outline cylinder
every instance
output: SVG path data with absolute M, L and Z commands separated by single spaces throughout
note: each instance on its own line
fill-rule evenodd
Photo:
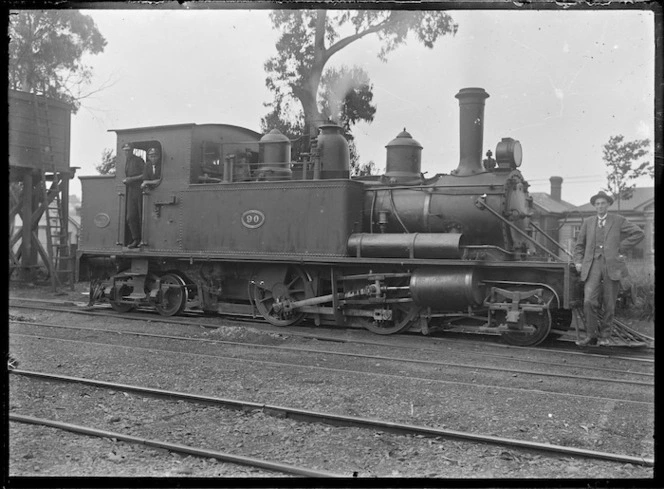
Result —
M 429 307 L 444 311 L 459 311 L 471 306 L 481 305 L 484 299 L 484 291 L 479 280 L 477 270 L 467 267 L 454 267 L 452 268 L 436 268 L 418 269 L 413 272 L 410 282 L 410 293 L 415 303 L 424 307 Z
M 386 171 L 385 175 L 398 181 L 405 180 L 409 180 L 420 177 L 421 173 L 421 154 L 423 148 L 405 129 L 386 145 L 387 154 L 386 163 Z
M 320 133 L 317 139 L 317 148 L 320 164 L 320 179 L 349 178 L 350 172 L 350 155 L 348 143 L 342 132 L 342 127 L 330 122 L 319 126 Z
M 483 133 L 484 112 L 485 100 L 490 95 L 481 88 L 464 88 L 459 91 L 455 97 L 459 100 L 460 112 L 460 161 L 458 167 L 452 171 L 452 175 L 463 176 L 471 175 L 485 171 L 482 165 Z
M 357 233 L 350 236 L 348 242 L 348 255 L 359 257 L 384 258 L 411 258 L 434 259 L 458 259 L 462 256 L 463 234 L 449 233 L 436 234 L 432 233 L 392 234 L 377 234 Z

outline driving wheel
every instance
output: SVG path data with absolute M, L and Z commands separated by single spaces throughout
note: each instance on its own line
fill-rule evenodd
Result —
M 179 275 L 172 273 L 167 273 L 162 276 L 160 280 L 160 298 L 156 304 L 156 308 L 159 313 L 164 316 L 172 316 L 181 313 L 185 308 L 188 298 L 188 293 L 185 282 Z
M 306 298 L 306 291 L 310 286 L 308 277 L 301 268 L 294 266 L 289 266 L 286 270 L 280 269 L 269 271 L 263 271 L 251 282 L 251 297 L 259 313 L 271 324 L 282 327 L 297 324 L 306 314 L 298 310 L 292 310 L 282 307 L 283 301 L 297 301 Z
M 116 312 L 123 313 L 129 312 L 135 308 L 135 304 L 121 302 L 121 298 L 130 295 L 133 291 L 133 287 L 126 284 L 122 284 L 119 288 L 113 287 L 111 290 L 109 298 L 109 302 L 111 306 Z
M 406 330 L 411 327 L 414 321 L 419 315 L 420 308 L 411 302 L 403 302 L 401 303 L 392 303 L 387 308 L 391 311 L 392 317 L 389 319 L 381 320 L 369 319 L 364 322 L 364 327 L 374 333 L 384 335 L 395 334 Z
M 548 309 L 541 312 L 529 311 L 522 312 L 524 325 L 529 327 L 529 331 L 510 331 L 503 333 L 502 337 L 506 343 L 516 346 L 536 346 L 546 339 L 550 332 L 552 324 L 551 316 Z

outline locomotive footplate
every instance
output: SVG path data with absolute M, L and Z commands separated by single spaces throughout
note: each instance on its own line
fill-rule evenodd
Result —
M 550 300 L 545 302 L 543 295 L 544 289 L 540 288 L 527 290 L 508 290 L 495 287 L 492 287 L 489 297 L 485 301 L 484 305 L 489 307 L 489 325 L 498 323 L 497 326 L 492 326 L 479 328 L 485 330 L 489 329 L 493 331 L 512 331 L 516 330 L 528 333 L 534 332 L 537 329 L 525 319 L 526 313 L 533 313 L 539 315 L 543 315 L 548 312 Z

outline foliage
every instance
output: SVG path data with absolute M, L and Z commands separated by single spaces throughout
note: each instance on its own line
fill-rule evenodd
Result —
M 302 115 L 298 114 L 289 118 L 287 114 L 294 114 L 290 107 L 290 101 L 286 99 L 281 95 L 277 95 L 272 104 L 265 104 L 271 107 L 271 111 L 261 119 L 261 132 L 265 134 L 274 129 L 277 129 L 291 140 L 292 147 L 291 151 L 294 158 L 298 160 L 302 158 L 302 153 L 308 152 L 308 148 L 303 144 L 302 135 L 304 131 L 304 121 Z
M 377 173 L 377 166 L 372 160 L 367 163 L 363 164 L 351 165 L 351 176 L 367 176 L 372 175 Z
M 618 203 L 618 209 L 620 209 L 620 201 L 630 199 L 636 186 L 632 181 L 640 176 L 647 175 L 654 177 L 654 166 L 648 161 L 637 163 L 640 159 L 649 153 L 650 139 L 628 141 L 624 141 L 624 135 L 611 136 L 609 140 L 603 147 L 603 158 L 608 168 L 606 191 L 612 194 Z M 633 167 L 634 163 L 638 166 Z
M 293 115 L 289 101 L 279 94 L 272 103 L 265 105 L 271 107 L 271 111 L 261 119 L 261 132 L 266 133 L 275 128 L 284 134 L 292 138 L 299 134 L 301 134 L 304 126 L 304 120 L 301 113 L 296 113 Z
M 21 10 L 11 12 L 9 22 L 9 56 L 8 71 L 9 87 L 18 90 L 37 93 L 71 104 L 75 113 L 80 106 L 79 100 L 85 97 L 81 92 L 81 88 L 89 83 L 92 75 L 91 69 L 80 61 L 84 54 L 97 54 L 102 53 L 107 42 L 97 28 L 92 18 L 76 10 Z
M 102 152 L 102 162 L 98 165 L 94 166 L 100 175 L 115 175 L 116 169 L 116 164 L 117 158 L 112 149 L 106 147 Z
M 625 289 L 620 296 L 617 304 L 616 315 L 620 318 L 635 319 L 649 321 L 654 320 L 655 302 L 654 267 L 644 262 L 633 262 L 628 264 L 629 277 L 621 286 Z
M 409 34 L 414 33 L 419 41 L 431 49 L 440 36 L 457 33 L 457 26 L 447 13 L 439 11 L 367 10 L 288 10 L 274 10 L 270 15 L 273 25 L 281 34 L 276 44 L 277 55 L 269 59 L 264 66 L 267 73 L 266 85 L 275 97 L 270 116 L 295 118 L 309 137 L 316 137 L 318 126 L 328 117 L 338 118 L 348 136 L 351 132 L 351 127 L 360 120 L 371 122 L 376 109 L 371 104 L 373 94 L 368 75 L 358 67 L 350 69 L 344 67 L 323 74 L 324 68 L 331 57 L 352 43 L 372 34 L 376 35 L 383 44 L 377 56 L 385 62 L 389 53 L 406 42 Z M 287 115 L 277 110 L 294 109 L 286 100 L 298 100 L 302 108 L 301 114 Z
M 328 69 L 321 79 L 320 89 L 321 107 L 321 114 L 324 119 L 330 119 L 338 122 L 343 128 L 345 133 L 351 133 L 351 127 L 361 120 L 372 122 L 376 111 L 376 106 L 371 104 L 373 97 L 372 87 L 370 83 L 368 74 L 361 68 L 356 66 L 352 68 Z
M 337 70 L 328 70 L 322 78 L 320 84 L 321 116 L 324 121 L 331 120 L 337 122 L 343 129 L 343 133 L 349 143 L 351 169 L 358 167 L 359 156 L 354 142 L 351 127 L 360 120 L 372 121 L 377 108 L 371 104 L 373 96 L 368 76 L 361 68 L 355 67 L 351 69 L 343 67 Z M 266 104 L 272 107 L 271 111 L 261 119 L 261 130 L 265 133 L 275 128 L 289 137 L 293 141 L 292 152 L 295 156 L 308 151 L 307 142 L 301 135 L 306 132 L 305 127 L 304 117 L 301 111 L 295 111 L 291 100 L 282 93 L 277 93 L 273 104 Z

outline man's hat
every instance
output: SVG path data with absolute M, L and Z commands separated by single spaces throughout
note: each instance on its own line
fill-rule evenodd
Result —
M 611 196 L 607 194 L 603 191 L 599 191 L 598 193 L 590 198 L 590 202 L 592 206 L 593 205 L 595 204 L 596 199 L 601 198 L 602 198 L 606 199 L 609 204 L 609 206 L 613 204 L 614 200 Z
M 147 154 L 149 155 L 153 154 L 158 155 L 160 154 L 158 149 L 156 148 L 150 148 Z
M 129 143 L 125 143 L 122 147 L 123 150 L 130 150 L 132 149 L 132 145 Z

